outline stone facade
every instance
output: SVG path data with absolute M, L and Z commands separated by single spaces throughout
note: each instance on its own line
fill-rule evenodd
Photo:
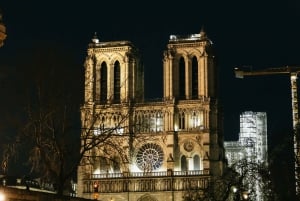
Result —
M 81 109 L 82 129 L 82 148 L 86 145 L 86 138 L 90 142 L 107 137 L 107 140 L 86 153 L 78 170 L 78 196 L 90 199 L 104 200 L 153 201 L 181 200 L 193 190 L 200 196 L 208 191 L 209 185 L 213 178 L 221 175 L 224 167 L 224 162 L 222 123 L 218 98 L 217 67 L 212 43 L 203 30 L 199 33 L 186 36 L 171 35 L 164 54 L 163 65 L 163 96 L 160 100 L 150 101 L 144 100 L 144 72 L 138 49 L 129 41 L 100 42 L 96 36 L 89 45 L 85 65 L 85 100 Z

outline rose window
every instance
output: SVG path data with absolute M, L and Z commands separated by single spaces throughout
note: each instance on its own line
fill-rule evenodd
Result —
M 162 165 L 164 156 L 162 148 L 158 145 L 153 143 L 149 143 L 144 145 L 137 151 L 136 161 L 138 166 L 141 170 L 149 172 L 150 171 L 155 170 L 161 167 Z

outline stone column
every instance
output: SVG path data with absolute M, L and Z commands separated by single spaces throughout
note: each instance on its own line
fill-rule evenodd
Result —
M 93 76 L 94 72 L 94 68 L 95 62 L 90 54 L 89 56 L 87 56 L 85 64 L 85 102 L 93 102 L 93 94 L 94 78 Z
M 189 170 L 193 170 L 194 166 L 193 165 L 193 158 L 191 157 L 187 157 L 188 169 Z

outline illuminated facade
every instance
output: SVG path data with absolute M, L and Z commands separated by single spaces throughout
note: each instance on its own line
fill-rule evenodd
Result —
M 238 141 L 224 141 L 225 154 L 228 161 L 228 165 L 231 166 L 240 160 L 245 159 L 250 162 L 258 164 L 267 163 L 267 116 L 265 112 L 258 112 L 246 111 L 240 115 L 240 132 Z M 259 184 L 257 183 L 254 188 L 256 189 L 256 200 L 263 200 L 262 195 L 261 189 L 259 188 Z
M 144 76 L 138 49 L 129 41 L 100 42 L 96 36 L 89 45 L 85 65 L 85 101 L 81 108 L 82 124 L 83 128 L 93 127 L 92 135 L 99 137 L 110 134 L 109 143 L 100 144 L 87 153 L 78 169 L 78 196 L 91 199 L 121 201 L 151 201 L 182 200 L 193 188 L 199 193 L 207 190 L 212 179 L 222 174 L 224 163 L 224 157 L 222 126 L 219 108 L 217 85 L 217 68 L 213 51 L 213 45 L 203 30 L 198 34 L 186 36 L 171 35 L 163 56 L 163 98 L 158 101 L 144 101 Z M 83 132 L 82 137 L 87 134 Z

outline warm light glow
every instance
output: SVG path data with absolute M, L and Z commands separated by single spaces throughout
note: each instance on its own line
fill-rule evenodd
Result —
M 248 192 L 246 190 L 245 193 L 244 191 L 242 195 L 244 200 L 247 200 L 249 196 L 248 197 Z
M 5 200 L 5 196 L 1 191 L 0 193 L 0 201 L 4 201 Z
M 118 128 L 117 130 L 117 134 L 119 134 L 119 135 L 123 134 L 124 130 L 124 128 Z
M 94 170 L 93 174 L 100 174 L 100 168 L 98 168 Z
M 236 193 L 238 189 L 234 186 L 232 188 L 233 193 Z
M 94 135 L 97 136 L 101 134 L 100 128 L 96 128 L 95 130 L 94 128 Z
M 176 131 L 178 131 L 178 126 L 179 125 L 175 124 L 174 129 Z

